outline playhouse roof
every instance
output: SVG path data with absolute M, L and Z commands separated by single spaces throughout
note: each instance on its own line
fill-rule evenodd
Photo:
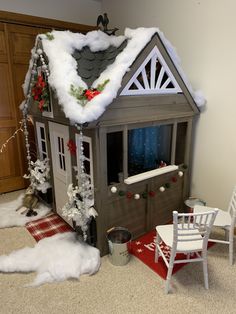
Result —
M 199 107 L 205 103 L 205 99 L 198 93 L 194 92 L 180 65 L 180 60 L 173 47 L 158 28 L 139 28 L 134 30 L 126 29 L 124 36 L 109 36 L 99 30 L 90 32 L 85 35 L 68 31 L 54 31 L 49 34 L 42 34 L 37 36 L 35 47 L 32 50 L 32 57 L 27 75 L 23 86 L 26 97 L 30 90 L 29 85 L 32 78 L 32 69 L 37 48 L 40 41 L 41 47 L 48 61 L 48 66 L 50 74 L 48 78 L 48 83 L 55 91 L 57 95 L 59 104 L 61 105 L 66 117 L 73 123 L 82 123 L 94 121 L 102 115 L 106 108 L 116 97 L 121 85 L 123 77 L 140 53 L 152 38 L 156 32 L 159 36 L 195 102 Z M 84 90 L 92 88 L 96 88 L 104 84 L 102 92 L 86 103 L 80 101 L 71 92 L 71 87 L 77 90 Z

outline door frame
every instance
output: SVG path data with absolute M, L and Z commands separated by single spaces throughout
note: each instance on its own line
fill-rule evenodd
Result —
M 68 200 L 67 193 L 68 184 L 72 183 L 72 165 L 71 156 L 66 146 L 69 140 L 69 126 L 64 125 L 49 121 L 48 124 L 49 134 L 50 140 L 51 160 L 51 164 L 53 176 L 52 180 L 53 180 L 54 193 L 55 207 L 57 214 L 61 216 L 63 220 L 64 220 L 73 227 L 72 219 L 68 219 L 68 218 L 62 215 L 62 208 Z M 65 189 L 63 188 L 65 184 Z

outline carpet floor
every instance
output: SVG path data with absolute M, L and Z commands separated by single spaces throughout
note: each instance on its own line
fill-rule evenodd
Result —
M 1 306 L 0 313 L 33 314 L 65 314 L 69 313 L 92 314 L 161 314 L 209 313 L 219 314 L 224 313 L 231 314 L 235 313 L 236 301 L 235 302 L 236 286 L 233 279 L 236 275 L 236 262 L 233 266 L 229 266 L 227 247 L 221 244 L 216 244 L 209 251 L 208 265 L 210 290 L 204 290 L 202 267 L 201 263 L 188 264 L 176 273 L 172 278 L 172 287 L 173 293 L 165 296 L 164 289 L 164 280 L 157 275 L 138 259 L 132 256 L 130 262 L 125 266 L 113 266 L 106 255 L 102 259 L 102 264 L 98 273 L 93 276 L 82 276 L 80 280 L 69 280 L 59 283 L 46 284 L 37 288 L 24 287 L 24 285 L 32 281 L 36 274 L 0 273 L 0 296 Z M 32 247 L 36 241 L 24 227 L 15 227 L 0 230 L 0 254 L 7 254 L 16 249 L 28 246 Z

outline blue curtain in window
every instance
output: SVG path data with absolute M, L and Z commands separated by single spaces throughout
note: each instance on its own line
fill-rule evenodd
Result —
M 160 145 L 159 136 L 160 136 L 159 127 L 150 127 L 146 128 L 134 129 L 129 131 L 128 142 L 128 148 L 129 168 L 133 169 L 133 171 L 138 173 L 143 170 L 148 170 L 157 168 L 158 158 L 158 149 Z

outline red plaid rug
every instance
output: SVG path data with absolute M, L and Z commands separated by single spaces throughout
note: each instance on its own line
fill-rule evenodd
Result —
M 139 259 L 145 264 L 158 274 L 158 275 L 164 279 L 166 279 L 167 273 L 167 268 L 161 256 L 159 258 L 158 263 L 155 263 L 154 259 L 155 255 L 155 244 L 156 230 L 152 230 L 152 231 L 131 242 L 131 246 L 130 253 L 137 257 Z M 165 245 L 162 241 L 161 246 L 167 259 L 168 260 L 170 256 L 170 251 L 169 247 Z M 188 263 L 183 263 L 179 264 L 175 264 L 173 270 L 172 274 L 176 273 L 177 271 L 187 264 Z M 183 254 L 177 254 L 176 259 L 185 259 L 187 255 Z M 208 247 L 212 247 L 213 243 L 209 243 Z
M 70 231 L 73 231 L 72 227 L 67 224 L 61 217 L 56 214 L 50 214 L 52 215 L 30 222 L 25 225 L 27 229 L 37 242 L 38 241 L 42 239 L 42 238 L 49 237 L 58 233 L 62 233 Z

